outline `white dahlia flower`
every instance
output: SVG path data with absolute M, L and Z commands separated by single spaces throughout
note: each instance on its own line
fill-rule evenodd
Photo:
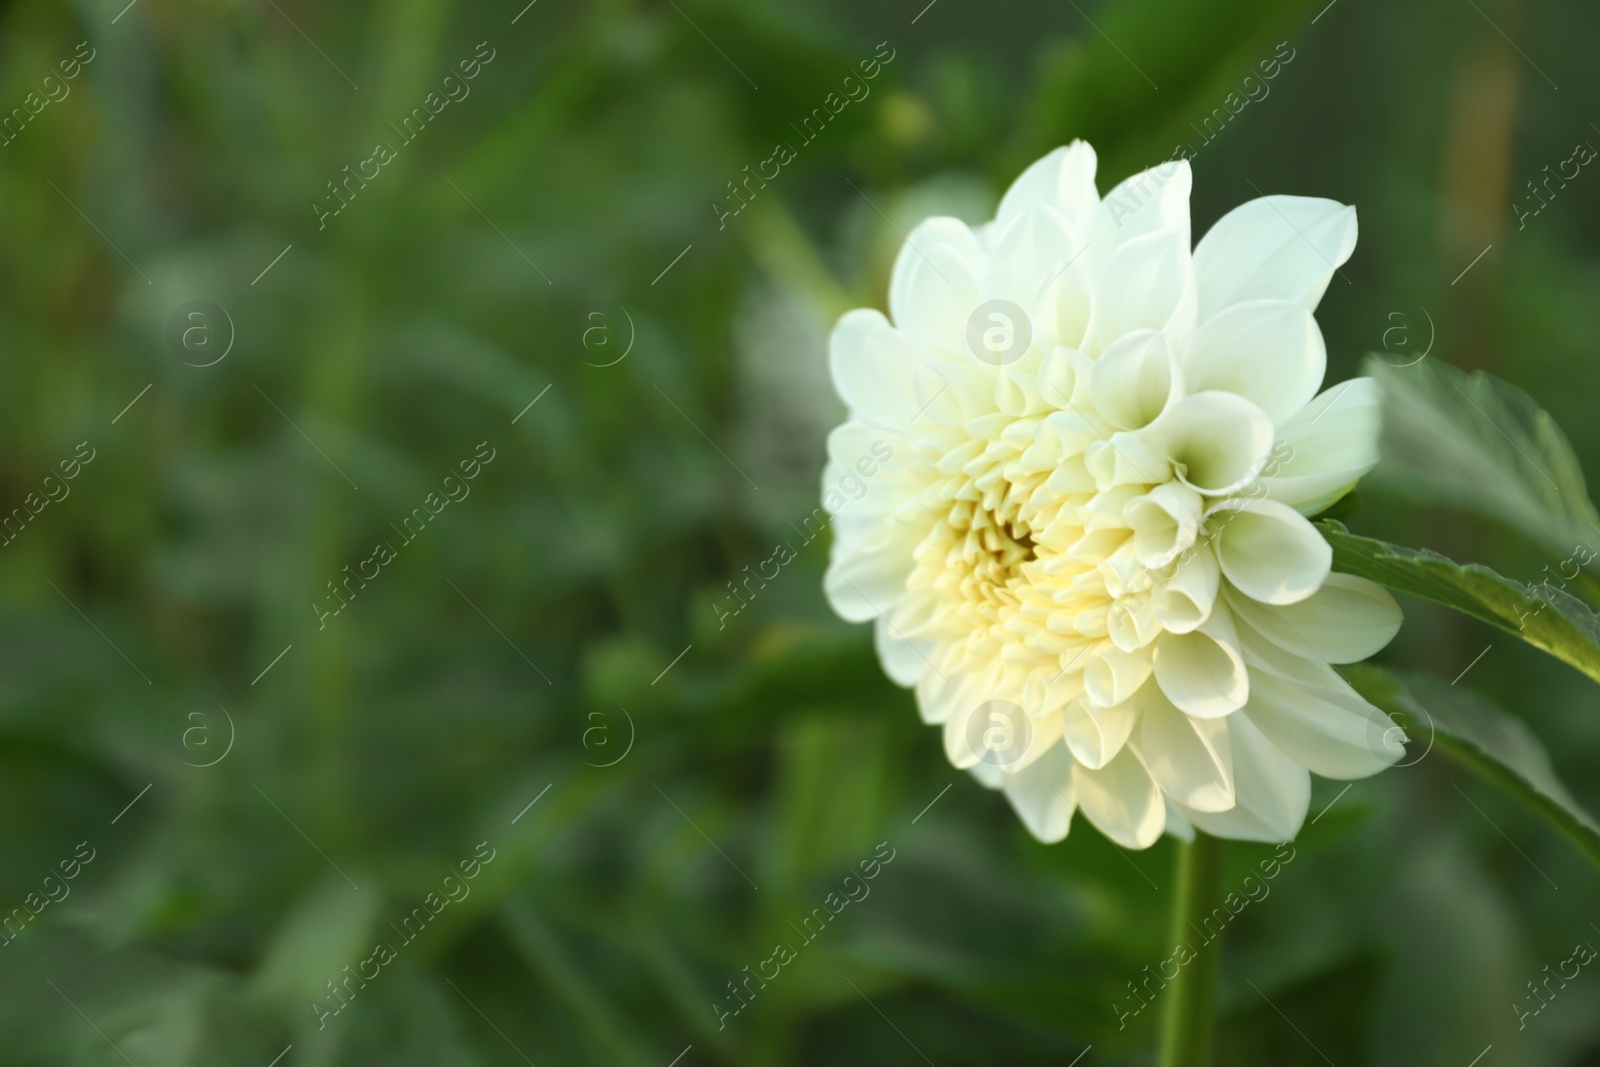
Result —
M 844 314 L 830 338 L 831 375 L 850 417 L 830 434 L 825 487 L 848 480 L 860 493 L 828 493 L 835 534 L 825 592 L 845 620 L 872 621 L 885 673 L 914 692 L 924 720 L 942 726 L 950 761 L 1003 792 L 1036 838 L 1061 840 L 1076 809 L 1120 846 L 1146 848 L 1164 831 L 1270 841 L 1293 838 L 1307 815 L 1310 772 L 1340 780 L 1370 775 L 1399 759 L 1404 734 L 1329 667 L 1366 658 L 1391 640 L 1401 621 L 1395 600 L 1369 580 L 1330 572 L 1331 549 L 1308 518 L 1341 497 L 1376 462 L 1378 400 L 1370 379 L 1355 379 L 1321 393 L 1326 349 L 1312 310 L 1356 242 L 1355 209 L 1322 199 L 1272 195 L 1227 213 L 1191 252 L 1188 163 L 1163 164 L 1097 196 L 1094 151 L 1081 141 L 1038 160 L 1005 193 L 994 221 L 974 229 L 952 218 L 931 218 L 914 229 L 894 266 L 887 317 L 865 308 Z

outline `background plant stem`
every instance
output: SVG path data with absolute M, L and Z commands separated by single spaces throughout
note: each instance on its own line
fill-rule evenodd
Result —
M 1206 941 L 1199 935 L 1204 917 L 1220 898 L 1225 859 L 1224 841 L 1197 831 L 1193 842 L 1180 844 L 1170 944 L 1189 944 L 1197 953 L 1170 984 L 1164 1007 L 1159 1067 L 1209 1067 L 1212 1061 L 1216 992 L 1222 938 Z

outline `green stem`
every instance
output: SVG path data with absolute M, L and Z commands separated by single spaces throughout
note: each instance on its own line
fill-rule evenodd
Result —
M 1220 936 L 1210 942 L 1197 935 L 1205 918 L 1221 896 L 1225 862 L 1224 842 L 1196 830 L 1193 843 L 1180 843 L 1171 930 L 1171 944 L 1197 946 L 1195 957 L 1182 967 L 1166 992 L 1159 1063 L 1161 1067 L 1209 1067 L 1212 1061 L 1215 1008 L 1221 945 Z

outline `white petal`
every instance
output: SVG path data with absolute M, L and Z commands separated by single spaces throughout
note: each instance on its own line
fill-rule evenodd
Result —
M 1376 465 L 1379 457 L 1380 405 L 1376 382 L 1370 378 L 1355 378 L 1328 388 L 1280 429 L 1280 455 L 1275 455 L 1262 479 L 1272 499 L 1278 500 L 1309 516 L 1326 508 Z
M 1062 734 L 1068 748 L 1080 764 L 1097 769 L 1105 766 L 1120 753 L 1129 738 L 1137 719 L 1138 707 L 1130 702 L 1108 708 L 1097 707 L 1084 700 L 1075 700 L 1063 710 Z
M 1082 812 L 1107 837 L 1124 848 L 1143 849 L 1148 847 L 1160 837 L 1166 825 L 1166 806 L 1159 787 L 1131 749 L 1125 748 L 1103 768 L 1094 771 L 1078 762 L 1073 766 L 1074 796 Z
M 855 309 L 842 316 L 831 334 L 829 348 L 829 365 L 834 387 L 855 418 L 882 427 L 904 429 L 917 414 L 917 383 L 936 380 L 921 366 L 922 360 L 912 339 L 894 328 L 877 310 Z
M 1228 500 L 1214 509 L 1207 519 L 1217 531 L 1215 542 L 1222 574 L 1247 596 L 1267 604 L 1286 605 L 1306 599 L 1319 589 L 1331 570 L 1332 550 L 1317 529 L 1304 517 L 1286 505 L 1270 500 Z
M 1275 433 L 1271 420 L 1253 403 L 1232 393 L 1203 392 L 1186 397 L 1169 407 L 1150 429 L 1151 435 L 1160 439 L 1182 482 L 1195 490 L 1212 495 L 1223 495 L 1239 490 L 1258 476 L 1270 457 Z
M 924 424 L 965 426 L 978 419 L 994 415 L 998 410 L 995 398 L 995 368 L 978 360 L 970 350 L 966 350 L 966 364 L 941 364 L 935 370 L 945 383 L 936 388 L 919 386 L 919 399 L 925 407 L 923 415 L 913 424 L 919 428 Z
M 1191 245 L 1189 200 L 1192 184 L 1192 173 L 1187 161 L 1180 160 L 1161 164 L 1134 175 L 1114 187 L 1103 200 L 1094 220 L 1091 241 L 1097 255 L 1106 256 L 1121 245 L 1145 235 L 1160 231 L 1171 231 L 1180 235 L 1186 251 Z
M 1281 424 L 1298 411 L 1315 395 L 1326 370 L 1326 352 L 1322 334 L 1310 311 L 1301 303 L 1284 300 L 1254 300 L 1227 307 L 1205 322 L 1195 333 L 1181 360 L 1184 387 L 1190 392 L 1216 390 L 1238 394 L 1254 402 L 1275 423 Z
M 1077 376 L 1075 354 L 1071 348 L 1055 347 L 1045 357 L 1036 380 L 1042 399 L 1060 410 L 1072 406 L 1072 396 L 1075 389 Z
M 1009 773 L 1020 772 L 1051 751 L 1062 747 L 1065 716 L 1058 710 L 1037 716 L 1024 716 L 1029 729 L 1023 734 L 1022 743 L 1014 743 L 1009 750 L 1003 749 L 995 754 L 994 762 Z
M 924 674 L 931 669 L 930 659 L 935 646 L 930 643 L 916 643 L 900 639 L 888 626 L 887 620 L 880 618 L 875 625 L 875 647 L 884 671 L 895 683 L 904 687 L 914 687 Z
M 1397 602 L 1384 588 L 1365 578 L 1331 572 L 1319 590 L 1305 601 L 1280 607 L 1261 604 L 1232 589 L 1227 594 L 1230 608 L 1259 632 L 1279 647 L 1296 655 L 1329 663 L 1353 663 L 1367 658 L 1386 646 L 1397 633 L 1403 618 Z
M 1206 544 L 1186 553 L 1173 573 L 1154 591 L 1153 610 L 1156 621 L 1169 633 L 1188 634 L 1207 621 L 1216 601 L 1220 583 L 1220 571 L 1213 548 Z
M 1168 700 L 1185 713 L 1202 718 L 1217 718 L 1243 707 L 1248 697 L 1250 677 L 1243 660 L 1228 611 L 1218 609 L 1195 631 L 1184 634 L 1165 633 L 1154 644 L 1154 676 Z
M 1166 816 L 1167 820 L 1165 832 L 1186 842 L 1193 842 L 1195 833 L 1193 825 L 1173 800 L 1169 797 L 1165 797 L 1167 812 Z
M 1085 658 L 1083 676 L 1085 694 L 1091 704 L 1098 708 L 1109 708 L 1126 700 L 1150 677 L 1153 668 L 1151 654 L 1148 648 L 1126 651 L 1114 646 L 1101 649 Z
M 1310 776 L 1306 768 L 1276 748 L 1246 716 L 1237 714 L 1227 719 L 1233 764 L 1236 804 L 1229 812 L 1205 813 L 1188 808 L 1184 813 L 1199 829 L 1218 837 L 1266 842 L 1280 842 L 1292 839 L 1303 824 L 1310 801 Z
M 1364 700 L 1339 678 L 1335 687 L 1308 686 L 1265 671 L 1253 672 L 1250 699 L 1243 712 L 1279 750 L 1317 774 L 1334 779 L 1364 778 L 1395 764 L 1404 754 L 1404 734 L 1387 715 Z
M 961 699 L 953 698 L 948 701 L 949 714 L 943 721 L 943 737 L 946 754 L 951 764 L 958 769 L 967 769 L 982 761 L 982 746 L 971 745 L 968 739 L 976 727 L 980 733 L 988 716 L 990 701 L 975 698 L 976 694 L 965 684 L 961 688 Z
M 1073 758 L 1063 745 L 1057 744 L 1029 766 L 1017 772 L 1004 774 L 1002 784 L 1006 797 L 1031 834 L 1043 843 L 1056 843 L 1067 835 L 1074 810 Z
M 987 789 L 998 790 L 1003 787 L 1004 773 L 1001 769 L 990 764 L 979 762 L 968 769 L 968 773 Z
M 1194 249 L 1195 270 L 1199 284 L 1200 320 L 1204 321 L 1231 305 L 1251 299 L 1287 299 L 1315 309 L 1336 269 L 1349 258 L 1357 241 L 1356 210 L 1331 200 L 1292 196 L 1270 196 L 1246 202 L 1220 219 Z
M 1185 715 L 1164 698 L 1156 686 L 1141 691 L 1141 695 L 1148 694 L 1140 721 L 1138 750 L 1151 774 L 1165 794 L 1186 807 L 1205 812 L 1226 811 L 1235 805 L 1232 758 L 1227 725 L 1233 716 L 1221 719 L 1198 719 Z
M 1125 651 L 1144 648 L 1160 635 L 1162 629 L 1152 605 L 1155 587 L 1153 583 L 1136 589 L 1128 595 L 1119 598 L 1110 606 L 1107 616 L 1107 635 L 1116 647 Z
M 1091 312 L 1091 270 L 1087 257 L 1074 252 L 1075 258 L 1054 273 L 1032 306 L 1035 343 L 1043 352 L 1058 346 L 1075 349 L 1082 345 L 1086 336 Z
M 985 290 L 986 297 L 1010 299 L 1030 314 L 1045 296 L 1045 289 L 1073 259 L 1078 249 L 1067 220 L 1057 207 L 1037 204 L 1003 223 L 997 222 L 989 258 Z
M 1165 566 L 1195 543 L 1201 520 L 1202 500 L 1198 494 L 1180 483 L 1168 482 L 1157 486 L 1146 494 L 1128 502 L 1123 509 L 1123 519 L 1134 532 L 1133 545 L 1136 557 L 1144 566 L 1154 568 Z
M 944 738 L 947 756 L 958 769 L 966 769 L 981 761 L 1008 771 L 1019 770 L 1027 766 L 1060 741 L 1062 728 L 1062 715 L 1057 713 L 1036 717 L 1029 717 L 1018 704 L 1002 699 L 986 699 L 981 696 L 967 704 L 955 706 L 953 712 L 944 722 Z M 998 686 L 983 691 L 993 692 Z
M 1150 329 L 1127 334 L 1110 345 L 1095 364 L 1091 376 L 1090 388 L 1096 410 L 1113 426 L 1122 430 L 1139 429 L 1153 421 L 1183 388 L 1176 370 L 1176 360 L 1161 332 Z
M 1015 180 L 1000 201 L 995 222 L 1002 228 L 1023 212 L 1037 205 L 1049 205 L 1060 210 L 1068 220 L 1077 223 L 1087 221 L 1099 205 L 1099 197 L 1095 188 L 1096 154 L 1090 145 L 1082 141 L 1075 141 L 1067 146 L 1059 147 L 1031 165 Z
M 926 671 L 916 684 L 915 690 L 919 712 L 924 722 L 931 724 L 943 724 L 959 713 L 969 712 L 976 702 L 976 689 L 966 675 L 953 676 L 941 673 L 937 670 Z
M 831 431 L 827 440 L 829 463 L 822 480 L 824 508 L 837 515 L 846 513 L 858 516 L 886 516 L 904 504 L 906 497 L 920 491 L 927 483 L 924 472 L 912 464 L 912 442 L 899 432 L 847 421 Z M 897 455 L 902 458 L 899 464 L 891 463 Z
M 856 540 L 837 535 L 832 547 L 830 563 L 824 578 L 824 591 L 835 612 L 848 621 L 862 622 L 890 612 L 905 592 L 905 582 L 911 571 L 913 563 L 907 531 L 891 523 L 876 523 L 877 528 L 870 540 Z
M 1163 483 L 1172 477 L 1172 468 L 1167 458 L 1163 442 L 1149 434 L 1118 430 L 1109 440 L 1093 442 L 1084 453 L 1085 465 L 1095 479 L 1097 488 L 1106 489 L 1117 487 Z
M 965 224 L 955 218 L 937 217 L 926 220 L 913 229 L 897 258 L 891 278 L 889 301 L 893 322 L 904 333 L 931 351 L 959 359 L 966 353 L 965 337 L 968 318 L 983 301 L 980 280 L 986 272 L 985 259 L 972 232 Z
M 1081 672 L 1061 670 L 1055 663 L 1037 668 L 1029 677 L 1023 689 L 1023 707 L 1028 714 L 1035 717 L 1060 711 L 1067 703 L 1076 698 L 1083 692 Z
M 1094 291 L 1089 333 L 1091 344 L 1099 351 L 1104 351 L 1115 341 L 1132 331 L 1148 329 L 1165 331 L 1169 344 L 1180 348 L 1188 342 L 1194 323 L 1194 281 L 1186 232 L 1166 230 L 1135 238 L 1120 246 L 1101 267 Z

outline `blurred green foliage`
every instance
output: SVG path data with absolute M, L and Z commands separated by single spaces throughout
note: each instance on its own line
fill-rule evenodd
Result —
M 1522 185 L 1596 131 L 1593 5 L 1133 0 L 1089 4 L 652 1 L 308 4 L 300 0 L 16 0 L 0 5 L 0 106 L 22 108 L 85 40 L 95 57 L 0 149 L 1 507 L 18 507 L 86 441 L 96 456 L 2 551 L 0 580 L 0 906 L 40 911 L 0 952 L 0 1064 L 259 1064 L 412 1064 L 1149 1063 L 1158 1011 L 1117 1022 L 1141 968 L 1165 957 L 1171 846 L 1124 855 L 1081 822 L 1062 846 L 1038 846 L 995 795 L 947 767 L 937 735 L 878 670 L 867 631 L 835 621 L 819 595 L 826 537 L 800 548 L 795 528 L 815 508 L 822 435 L 838 417 L 821 356 L 830 319 L 848 305 L 879 305 L 902 232 L 932 212 L 981 218 L 1023 164 L 1076 136 L 1100 149 L 1102 188 L 1190 142 L 1197 233 L 1237 202 L 1272 191 L 1331 196 L 1359 206 L 1363 239 L 1319 312 L 1338 379 L 1370 348 L 1492 369 L 1551 409 L 1592 471 L 1600 465 L 1592 360 L 1600 270 L 1600 179 L 1586 172 L 1524 231 L 1512 225 Z M 1524 1031 L 1511 1006 L 1540 971 L 1593 933 L 1595 875 L 1558 835 L 1435 756 L 1350 788 L 1320 782 L 1296 859 L 1227 933 L 1219 1064 L 1463 1064 L 1600 1063 L 1600 977 L 1578 978 Z M 1468 621 L 1408 600 L 1408 626 L 1386 659 L 1451 677 L 1492 642 L 1471 680 L 1528 722 L 1591 811 L 1600 734 L 1589 681 Z M 1369 489 L 1354 528 L 1537 580 L 1546 548 L 1456 514 Z M 713 204 L 885 40 L 895 56 L 854 102 L 723 227 Z M 730 990 L 883 841 L 897 858 L 736 1017 Z M 497 457 L 411 544 L 394 530 L 483 441 Z M 483 841 L 496 857 L 411 943 L 393 930 Z M 409 144 L 394 130 L 482 41 L 496 56 Z M 1282 41 L 1295 57 L 1213 141 L 1197 128 Z M 801 555 L 724 627 L 714 605 L 781 540 Z M 398 954 L 321 1029 L 314 1002 L 384 939 Z M 321 230 L 312 205 L 381 141 L 397 153 Z M 322 623 L 312 606 L 382 541 L 398 556 Z M 86 840 L 95 852 L 61 901 L 37 909 L 45 879 Z M 168 343 L 174 310 L 201 298 L 225 308 L 191 342 Z M 1271 850 L 1238 846 L 1231 857 L 1240 876 Z

